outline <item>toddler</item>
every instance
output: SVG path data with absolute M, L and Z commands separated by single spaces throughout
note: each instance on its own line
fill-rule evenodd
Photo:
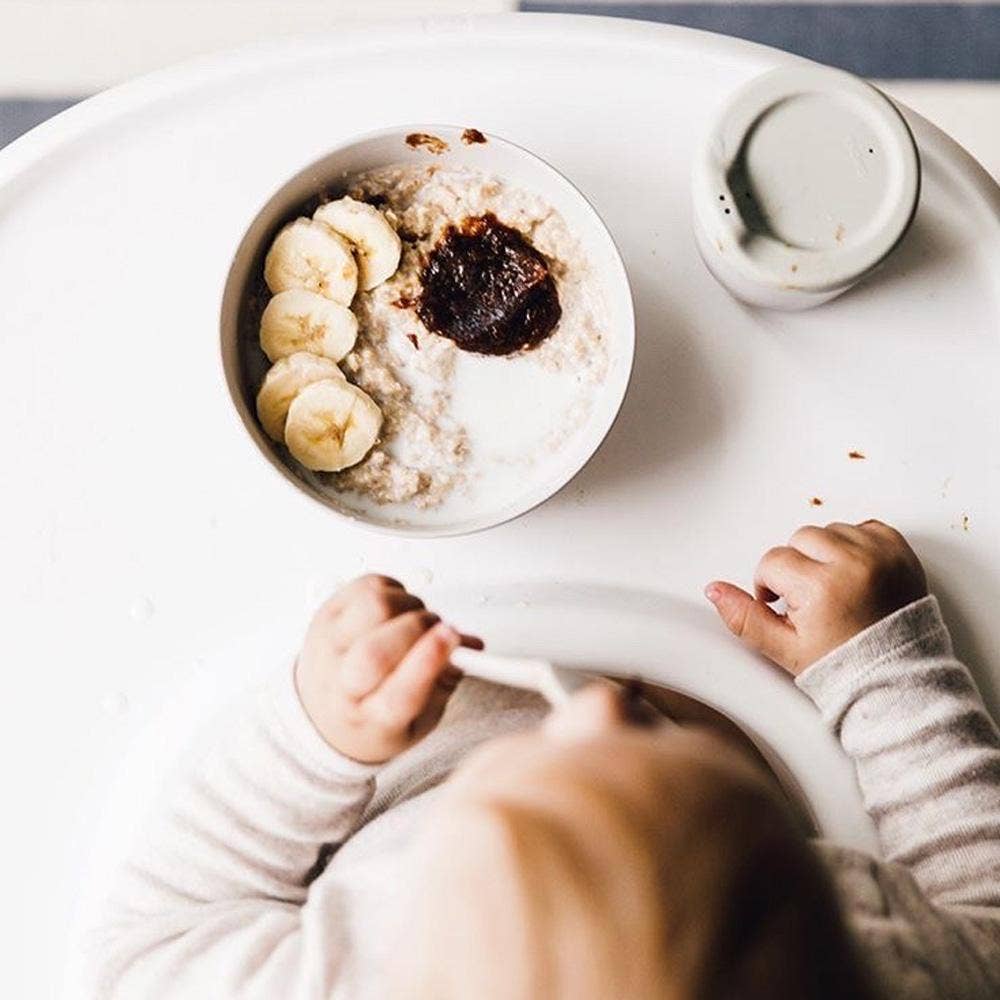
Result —
M 759 561 L 753 595 L 723 581 L 705 591 L 729 630 L 791 674 L 850 755 L 886 860 L 806 838 L 757 761 L 708 731 L 640 718 L 613 688 L 595 683 L 554 713 L 535 695 L 463 677 L 448 664 L 457 645 L 481 645 L 435 616 L 393 579 L 369 575 L 342 589 L 314 616 L 296 662 L 240 708 L 166 796 L 160 817 L 128 865 L 99 939 L 100 996 L 121 998 L 420 998 L 424 1000 L 612 1000 L 616 998 L 983 998 L 1000 996 L 1000 738 L 965 667 L 959 663 L 919 562 L 901 534 L 878 521 L 802 528 Z

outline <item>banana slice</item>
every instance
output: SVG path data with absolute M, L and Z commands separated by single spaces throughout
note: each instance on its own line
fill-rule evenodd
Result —
M 317 209 L 313 217 L 353 243 L 357 249 L 360 287 L 367 292 L 391 277 L 398 268 L 401 252 L 401 240 L 383 214 L 375 206 L 347 197 L 326 204 Z
M 260 346 L 271 362 L 298 352 L 308 352 L 338 361 L 353 348 L 357 335 L 358 321 L 352 311 L 345 306 L 305 289 L 287 289 L 274 296 L 267 305 L 261 317 L 260 330 Z
M 349 242 L 326 225 L 301 217 L 292 222 L 279 232 L 266 257 L 264 267 L 264 278 L 272 294 L 291 289 L 305 289 L 349 307 L 357 288 L 358 270 Z
M 332 472 L 344 469 L 360 462 L 376 442 L 382 423 L 382 412 L 372 399 L 359 388 L 343 379 L 327 379 L 314 382 L 302 389 L 292 401 L 285 426 L 285 441 L 293 457 L 309 470 Z
M 343 373 L 333 361 L 310 353 L 299 352 L 277 361 L 267 373 L 257 396 L 256 404 L 258 417 L 266 433 L 274 440 L 280 442 L 284 440 L 285 423 L 289 408 L 294 398 L 305 386 L 320 380 L 344 379 Z

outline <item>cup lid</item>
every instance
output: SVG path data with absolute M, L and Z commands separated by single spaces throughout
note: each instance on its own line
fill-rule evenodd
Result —
M 811 66 L 779 69 L 757 77 L 739 91 L 723 111 L 695 167 L 693 190 L 697 223 L 745 280 L 772 288 L 821 293 L 848 286 L 881 261 L 903 236 L 916 210 L 921 169 L 914 139 L 901 114 L 886 96 L 866 82 L 844 71 Z

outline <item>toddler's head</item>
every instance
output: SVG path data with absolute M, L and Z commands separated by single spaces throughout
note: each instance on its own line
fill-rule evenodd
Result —
M 870 995 L 825 873 L 783 801 L 751 762 L 708 733 L 676 727 L 640 728 L 624 723 L 620 700 L 611 690 L 595 686 L 581 693 L 536 732 L 495 740 L 473 755 L 450 780 L 422 844 L 417 906 L 398 948 L 393 995 L 438 1000 L 559 1000 L 759 998 L 866 998 Z

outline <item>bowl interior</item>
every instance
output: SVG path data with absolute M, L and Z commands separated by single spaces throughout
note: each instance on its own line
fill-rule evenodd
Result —
M 341 146 L 301 171 L 277 190 L 253 220 L 237 250 L 226 282 L 221 313 L 221 347 L 225 376 L 232 399 L 247 430 L 266 459 L 296 487 L 334 511 L 379 529 L 409 535 L 452 535 L 478 530 L 517 517 L 554 494 L 587 462 L 609 430 L 621 406 L 631 372 L 634 350 L 634 318 L 627 276 L 619 254 L 601 219 L 580 192 L 553 168 L 521 148 L 493 136 L 480 143 L 464 143 L 460 127 L 410 126 L 367 135 Z M 255 394 L 269 365 L 257 342 L 256 318 L 268 292 L 262 281 L 263 258 L 279 228 L 297 215 L 311 212 L 320 201 L 340 196 L 355 176 L 367 170 L 399 164 L 473 169 L 542 198 L 559 213 L 585 253 L 605 307 L 609 363 L 605 379 L 595 388 L 590 410 L 582 426 L 566 444 L 502 486 L 482 490 L 472 503 L 451 502 L 438 509 L 411 512 L 400 505 L 360 509 L 298 468 L 284 449 L 265 436 L 255 416 Z M 515 384 L 504 376 L 505 357 L 481 362 L 494 364 L 496 376 L 475 381 L 484 408 L 520 410 L 531 406 L 530 387 Z M 448 148 L 435 154 L 425 145 L 409 145 L 405 139 L 418 132 L 443 139 Z

